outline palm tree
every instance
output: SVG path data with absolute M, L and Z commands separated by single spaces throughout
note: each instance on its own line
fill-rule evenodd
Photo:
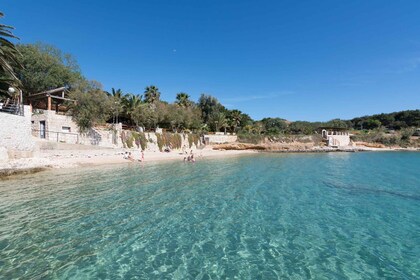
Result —
M 128 94 L 124 96 L 123 101 L 123 105 L 127 118 L 129 118 L 132 123 L 133 121 L 133 117 L 132 119 L 133 113 L 142 103 L 142 96 L 140 95 Z
M 231 128 L 232 126 L 232 131 L 235 132 L 237 127 L 239 126 L 242 118 L 242 112 L 238 110 L 235 109 L 235 110 L 230 111 L 229 117 Z
M 116 90 L 113 87 L 111 93 L 107 92 L 107 95 L 111 98 L 112 102 L 113 120 L 114 123 L 114 119 L 117 124 L 119 122 L 119 118 L 122 113 L 124 113 L 124 97 L 123 93 L 121 89 Z
M 253 130 L 253 126 L 249 124 L 243 127 L 243 128 L 247 133 L 251 133 Z
M 151 86 L 146 87 L 144 92 L 145 102 L 152 104 L 155 104 L 160 98 L 160 94 L 159 89 L 155 86 L 151 85 Z
M 181 92 L 176 95 L 176 99 L 175 103 L 179 105 L 181 107 L 186 107 L 184 108 L 190 107 L 192 103 L 191 100 L 189 100 L 190 97 L 191 96 L 186 93 Z
M 221 125 L 221 129 L 222 127 L 224 129 L 224 133 L 226 136 L 226 130 L 229 125 L 228 126 L 228 122 L 226 118 L 225 121 L 221 123 L 220 127 Z
M 108 95 L 113 97 L 118 100 L 122 100 L 123 96 L 124 96 L 122 90 L 120 89 L 115 90 L 115 88 L 112 88 L 112 92 L 110 93 L 108 93 Z
M 210 124 L 215 128 L 215 132 L 219 132 L 219 128 L 224 128 L 226 134 L 226 128 L 228 125 L 227 120 L 224 113 L 217 111 L 215 112 L 214 112 L 210 115 L 209 120 Z
M 20 39 L 12 34 L 12 30 L 15 29 L 11 26 L 0 24 L 0 91 L 3 93 L 7 93 L 7 90 L 11 84 L 12 85 L 18 87 L 20 86 L 20 82 L 12 66 L 22 68 L 22 65 L 19 63 L 18 58 L 19 52 L 16 48 L 14 44 L 7 39 Z M 0 18 L 4 17 L 4 13 L 0 12 Z

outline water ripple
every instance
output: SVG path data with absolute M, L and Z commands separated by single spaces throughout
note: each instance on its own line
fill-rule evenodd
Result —
M 419 153 L 368 154 L 356 153 L 343 155 L 262 155 L 221 160 L 208 160 L 191 164 L 173 163 L 138 166 L 122 165 L 81 170 L 56 170 L 0 182 L 0 279 L 264 279 L 415 279 L 420 277 L 420 242 L 419 195 L 420 178 L 416 168 L 420 165 Z

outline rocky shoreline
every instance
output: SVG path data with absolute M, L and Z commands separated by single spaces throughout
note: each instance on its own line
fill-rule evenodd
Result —
M 317 146 L 303 143 L 283 144 L 275 143 L 277 144 L 260 144 L 238 143 L 232 143 L 228 144 L 221 144 L 213 146 L 213 149 L 222 151 L 225 150 L 252 150 L 260 152 L 281 153 L 312 153 L 335 152 L 356 152 L 379 151 L 420 151 L 420 148 L 413 148 L 391 147 L 392 148 L 382 147 L 354 146 L 340 147 L 336 148 L 324 146 Z
M 17 175 L 23 175 L 37 173 L 43 171 L 45 171 L 53 167 L 49 166 L 45 166 L 43 167 L 35 167 L 21 168 L 17 168 L 19 169 L 14 168 L 0 169 L 0 180 L 6 179 L 12 176 Z

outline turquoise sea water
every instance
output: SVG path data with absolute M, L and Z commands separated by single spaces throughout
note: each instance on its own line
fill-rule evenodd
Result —
M 139 165 L 131 164 L 74 170 L 55 170 L 8 180 L 0 181 L 0 279 L 420 279 L 420 153 L 394 153 L 270 154 L 198 161 L 195 165 L 178 162 Z

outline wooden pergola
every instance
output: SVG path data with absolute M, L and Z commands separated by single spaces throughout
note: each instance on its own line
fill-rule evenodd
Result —
M 67 107 L 62 104 L 67 101 L 73 102 L 77 102 L 75 100 L 67 98 L 68 90 L 64 87 L 58 88 L 41 92 L 40 93 L 30 94 L 28 98 L 31 108 L 35 109 L 52 110 L 53 106 L 56 112 L 63 111 L 67 111 Z

